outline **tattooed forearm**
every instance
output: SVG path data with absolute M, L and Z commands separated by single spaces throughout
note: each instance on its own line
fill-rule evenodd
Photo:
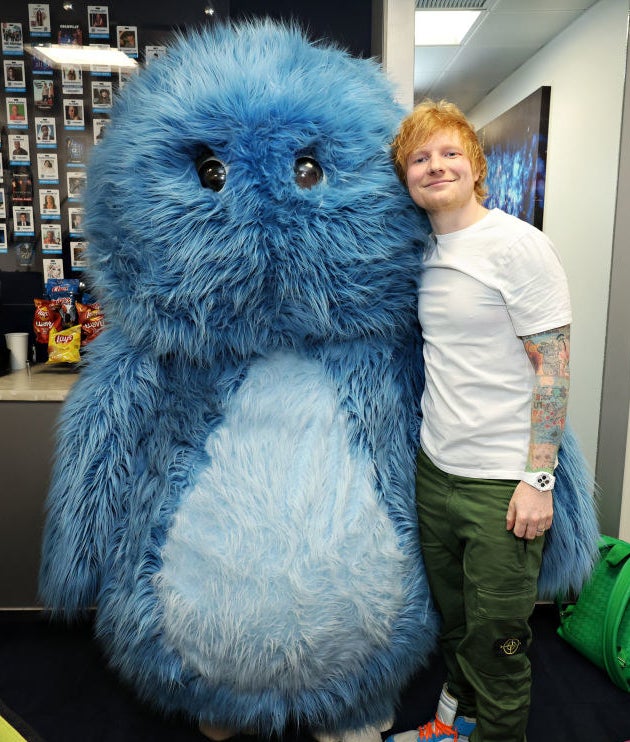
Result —
M 563 327 L 523 338 L 526 352 L 534 368 L 536 376 L 532 396 L 530 443 L 526 468 L 529 472 L 544 469 L 552 471 L 565 425 L 569 386 L 570 329 L 568 325 Z

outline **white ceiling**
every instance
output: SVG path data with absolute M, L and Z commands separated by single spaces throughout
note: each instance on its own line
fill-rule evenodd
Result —
M 417 103 L 425 97 L 436 99 L 446 98 L 458 104 L 464 111 L 468 111 L 513 72 L 568 26 L 598 0 L 416 0 L 416 9 L 482 9 L 481 16 L 461 46 L 415 47 L 414 98 Z

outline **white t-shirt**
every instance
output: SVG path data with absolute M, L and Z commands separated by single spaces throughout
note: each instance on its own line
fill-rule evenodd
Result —
M 433 237 L 425 256 L 420 284 L 418 312 L 423 334 L 426 383 L 422 401 L 421 445 L 434 464 L 447 473 L 476 478 L 520 479 L 526 463 L 530 437 L 532 392 L 535 374 L 520 337 L 564 326 L 571 322 L 571 309 L 567 280 L 556 252 L 548 238 L 536 228 L 498 209 L 494 209 L 478 222 L 460 231 Z

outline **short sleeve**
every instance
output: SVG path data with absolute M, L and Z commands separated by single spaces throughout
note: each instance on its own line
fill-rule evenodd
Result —
M 511 243 L 506 254 L 502 272 L 501 289 L 516 335 L 523 336 L 533 334 L 570 324 L 572 318 L 570 298 L 567 278 L 557 253 L 549 239 L 541 232 L 532 227 Z

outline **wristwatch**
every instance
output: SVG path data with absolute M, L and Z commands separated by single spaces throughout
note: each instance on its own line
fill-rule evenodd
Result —
M 555 483 L 555 476 L 545 471 L 539 471 L 537 472 L 522 472 L 521 480 L 525 482 L 541 492 L 553 490 Z

